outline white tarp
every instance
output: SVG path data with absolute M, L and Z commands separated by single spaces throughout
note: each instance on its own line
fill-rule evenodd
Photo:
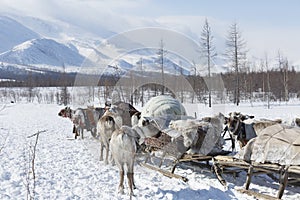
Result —
M 209 122 L 193 119 L 186 120 L 179 120 L 171 121 L 169 128 L 174 131 L 167 131 L 167 134 L 174 134 L 173 132 L 177 133 L 177 137 L 179 135 L 183 136 L 183 141 L 184 145 L 191 148 L 190 150 L 192 154 L 195 153 L 206 155 L 217 153 L 222 151 L 223 146 L 224 142 L 223 138 L 221 136 L 222 129 L 222 125 L 221 120 L 213 120 Z M 201 143 L 198 143 L 199 139 L 201 139 Z M 203 131 L 199 132 L 200 127 Z
M 186 111 L 182 104 L 176 99 L 175 99 L 170 96 L 165 95 L 161 95 L 152 98 L 146 103 L 141 112 L 141 118 L 146 117 L 160 117 L 162 116 L 171 120 L 174 120 L 181 119 L 181 117 L 186 116 Z
M 248 144 L 234 157 L 248 161 L 252 161 L 260 163 L 274 163 L 282 165 L 300 165 L 300 128 L 287 126 L 281 124 L 277 124 L 266 128 L 260 132 L 259 136 L 249 141 Z

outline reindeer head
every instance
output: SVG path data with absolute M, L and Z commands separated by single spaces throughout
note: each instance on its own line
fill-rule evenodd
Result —
M 233 135 L 237 135 L 238 134 L 238 130 L 241 122 L 241 119 L 236 116 L 232 116 L 228 118 L 227 117 L 225 121 L 226 121 L 228 129 Z
M 117 106 L 112 105 L 109 110 L 106 110 L 102 117 L 109 116 L 112 118 L 116 126 L 119 128 L 123 125 L 123 120 L 121 115 Z
M 65 107 L 63 110 L 62 108 L 58 114 L 58 116 L 65 117 L 66 118 L 70 118 L 71 116 L 71 111 L 70 107 Z
M 114 130 L 116 129 L 115 126 L 116 125 L 113 117 L 108 115 L 107 116 L 103 116 L 103 120 L 105 121 L 104 125 L 107 131 L 108 130 Z
M 231 112 L 230 114 L 229 112 L 229 117 L 225 117 L 224 119 L 224 123 L 228 128 L 228 129 L 233 135 L 237 135 L 238 133 L 238 131 L 242 122 L 246 121 L 244 120 L 252 119 L 255 117 L 251 115 L 245 115 L 239 112 Z

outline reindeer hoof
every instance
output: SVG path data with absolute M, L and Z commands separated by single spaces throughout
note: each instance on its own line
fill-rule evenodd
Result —
M 130 191 L 129 196 L 135 196 L 133 192 L 131 192 Z
M 124 189 L 121 187 L 119 187 L 118 193 L 120 194 L 124 194 Z

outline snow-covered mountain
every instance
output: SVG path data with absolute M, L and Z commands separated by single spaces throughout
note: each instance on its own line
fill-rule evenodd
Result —
M 9 50 L 13 48 L 15 46 L 28 40 L 39 38 L 40 38 L 40 35 L 13 19 L 5 16 L 0 16 L 0 42 L 1 40 L 0 48 L 0 52 L 4 52 Z
M 5 66 L 23 67 L 23 69 L 28 66 L 57 71 L 62 70 L 63 65 L 70 71 L 95 74 L 95 70 L 99 73 L 99 65 L 102 71 L 106 74 L 120 73 L 125 73 L 131 70 L 136 71 L 141 71 L 160 72 L 161 68 L 158 60 L 157 49 L 148 47 L 146 43 L 143 44 L 125 34 L 114 37 L 113 31 L 107 30 L 101 26 L 90 29 L 86 29 L 83 27 L 78 27 L 76 23 L 70 23 L 56 19 L 44 19 L 28 16 L 8 15 L 10 16 L 0 16 L 0 41 L 4 43 L 0 45 L 0 63 L 5 63 Z M 192 64 L 170 52 L 164 58 L 164 67 L 166 73 L 178 74 L 183 74 L 187 75 L 192 73 Z M 143 36 L 150 40 L 156 38 L 150 34 Z M 139 62 L 142 57 L 143 63 L 141 70 Z M 103 39 L 109 37 L 107 45 L 107 40 Z M 90 67 L 93 70 L 86 70 Z M 176 43 L 176 40 L 170 43 Z
M 63 44 L 57 42 L 51 39 L 47 39 L 43 38 L 44 39 L 35 39 L 29 40 L 21 44 L 16 46 L 11 50 L 4 53 L 0 54 L 0 60 L 6 63 L 22 65 L 36 65 L 55 66 L 62 67 L 63 65 L 68 66 L 80 66 L 85 58 L 81 55 L 77 51 L 76 47 L 69 47 Z

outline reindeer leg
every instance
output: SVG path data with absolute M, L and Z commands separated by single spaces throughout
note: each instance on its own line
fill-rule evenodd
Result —
M 132 173 L 132 179 L 133 189 L 137 189 L 137 188 L 134 181 L 134 173 Z
M 109 150 L 109 146 L 110 145 L 106 144 L 106 155 L 105 164 L 107 165 L 108 164 Z
M 75 133 L 75 139 L 77 139 L 78 135 L 78 127 L 77 129 L 74 125 L 74 127 L 75 131 L 74 129 Z
M 232 148 L 232 152 L 236 151 L 235 150 L 235 138 L 233 137 L 231 133 L 229 133 L 230 138 L 231 140 Z
M 129 188 L 129 195 L 132 196 L 133 196 L 133 185 L 134 187 L 133 173 L 127 173 L 127 176 Z
M 103 143 L 101 143 L 100 154 L 100 161 L 103 161 L 103 151 L 104 147 Z
M 120 171 L 120 178 L 119 189 L 119 193 L 123 194 L 124 192 L 124 184 L 123 186 L 124 178 L 124 171 L 122 168 Z
M 111 152 L 110 153 L 110 161 L 113 167 L 115 164 L 115 162 Z

